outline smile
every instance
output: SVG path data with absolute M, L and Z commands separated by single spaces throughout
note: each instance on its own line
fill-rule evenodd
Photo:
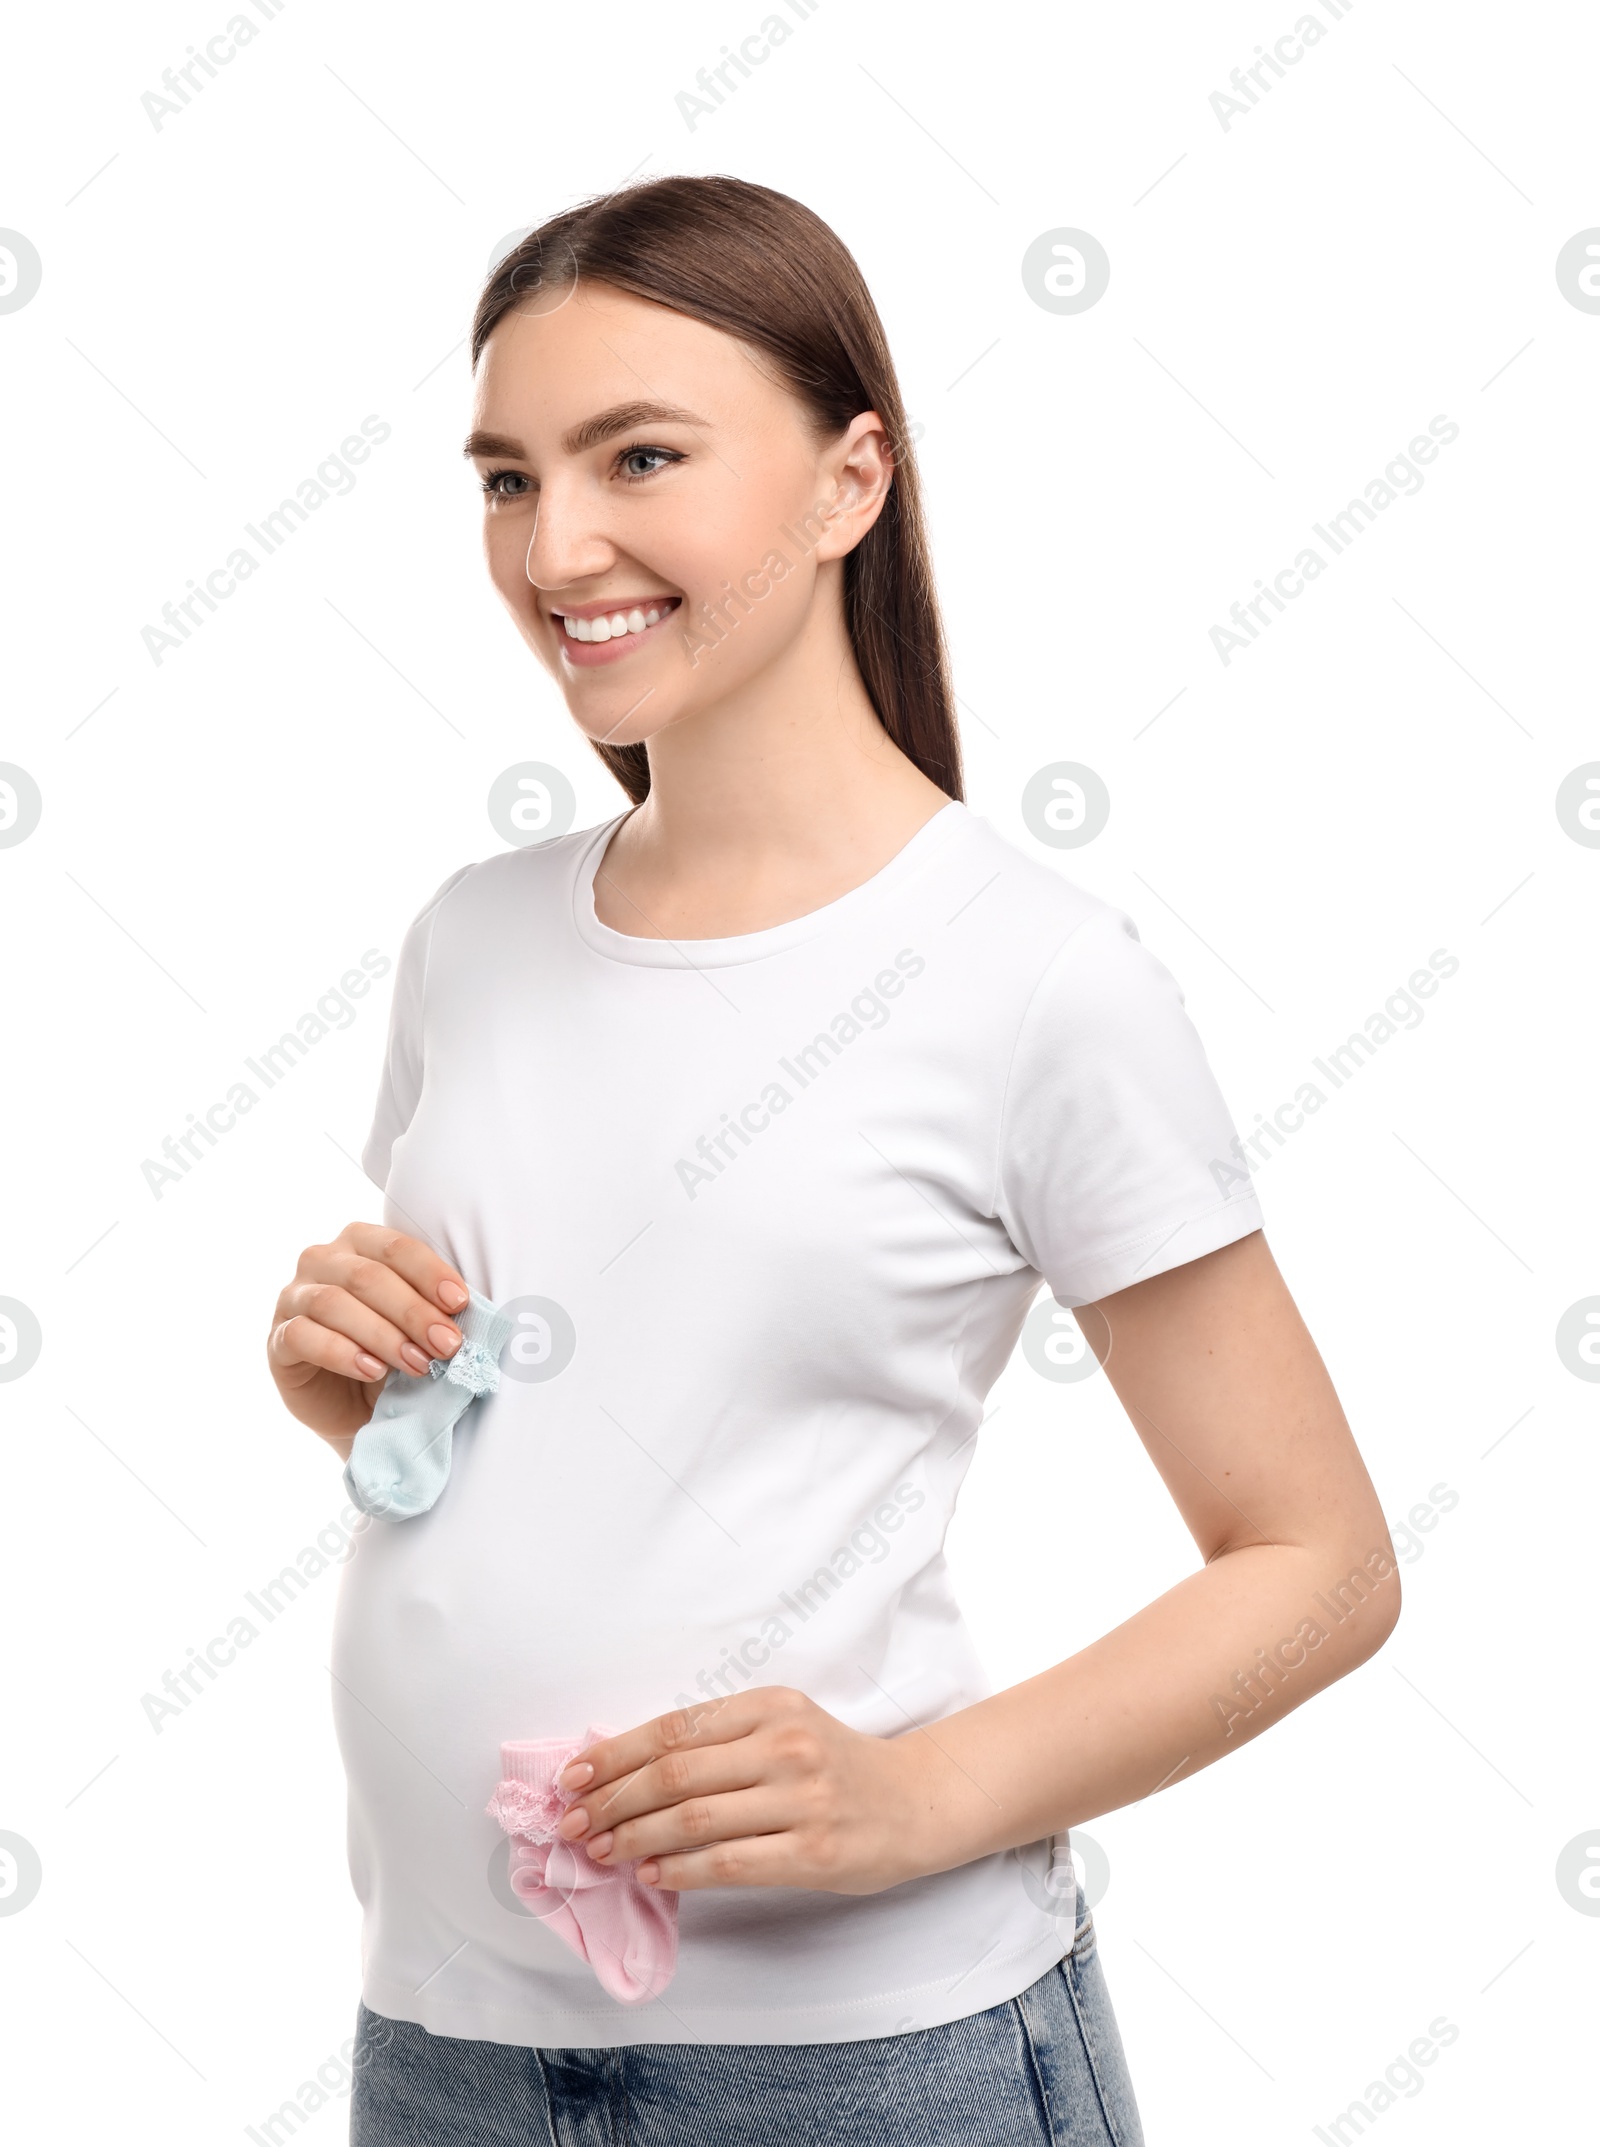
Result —
M 623 604 L 609 610 L 600 605 L 585 606 L 581 612 L 552 612 L 562 627 L 563 652 L 571 662 L 582 667 L 614 661 L 628 654 L 681 606 L 681 597 L 662 597 L 631 605 Z
M 621 638 L 628 633 L 639 633 L 655 625 L 682 601 L 676 597 L 653 601 L 645 610 L 635 606 L 587 617 L 558 613 L 568 637 L 579 641 L 598 642 Z

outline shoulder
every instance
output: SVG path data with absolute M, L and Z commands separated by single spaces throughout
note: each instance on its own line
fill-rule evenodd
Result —
M 1135 990 L 1158 976 L 1177 989 L 1167 970 L 1143 944 L 1133 915 L 1048 860 L 1029 854 L 978 815 L 968 815 L 959 869 L 983 898 L 972 903 L 974 912 L 988 912 L 984 920 L 989 936 L 1003 936 L 1015 955 L 1014 975 L 1032 999 L 1062 988 L 1082 994 L 1106 990 Z
M 415 920 L 420 925 L 442 915 L 461 916 L 479 924 L 498 911 L 512 910 L 525 918 L 530 902 L 554 897 L 569 887 L 578 865 L 591 843 L 615 826 L 616 817 L 543 841 L 505 850 L 456 868 L 430 896 Z

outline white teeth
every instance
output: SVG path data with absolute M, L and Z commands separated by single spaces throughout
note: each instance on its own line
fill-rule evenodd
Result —
M 567 638 L 585 642 L 603 642 L 632 633 L 639 633 L 658 623 L 673 606 L 664 607 L 653 605 L 647 611 L 636 606 L 625 613 L 621 611 L 585 620 L 562 614 L 562 625 Z

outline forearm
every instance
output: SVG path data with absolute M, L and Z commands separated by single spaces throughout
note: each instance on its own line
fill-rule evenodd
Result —
M 1072 1658 L 951 1716 L 898 1738 L 913 1777 L 913 1857 L 918 1873 L 941 1871 L 1135 1802 L 1225 1756 L 1376 1652 L 1398 1615 L 1400 1582 L 1382 1527 L 1377 1542 L 1342 1558 L 1328 1551 L 1268 1544 L 1241 1547 L 1220 1556 Z

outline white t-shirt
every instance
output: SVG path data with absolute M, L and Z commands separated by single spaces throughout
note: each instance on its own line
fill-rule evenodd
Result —
M 944 1718 L 992 1692 L 955 1601 L 942 1547 L 988 1390 L 1010 1356 L 1042 1276 L 1063 1304 L 1082 1305 L 1261 1228 L 1253 1186 L 1229 1164 L 1234 1129 L 1176 984 L 1124 914 L 1018 850 L 960 802 L 950 802 L 868 882 L 811 914 L 746 936 L 679 942 L 618 934 L 595 917 L 592 877 L 619 819 L 463 867 L 410 926 L 397 967 L 386 1069 L 364 1161 L 391 1223 L 431 1242 L 495 1303 L 525 1298 L 498 1389 L 465 1418 L 439 1503 L 416 1519 L 367 1527 L 341 1577 L 332 1692 L 349 1787 L 351 1876 L 363 1906 L 366 2004 L 444 2035 L 541 2046 L 852 2040 L 960 2018 L 1016 1995 L 1063 1955 L 1072 1934 L 1046 1904 L 1043 1842 L 860 1897 L 798 1888 L 714 1888 L 681 1893 L 679 1967 L 660 1999 L 625 2007 L 505 1889 L 506 1839 L 482 1808 L 498 1778 L 500 1741 L 629 1728 L 676 1706 L 770 1682 L 796 1687 L 855 1730 L 885 1737 Z

